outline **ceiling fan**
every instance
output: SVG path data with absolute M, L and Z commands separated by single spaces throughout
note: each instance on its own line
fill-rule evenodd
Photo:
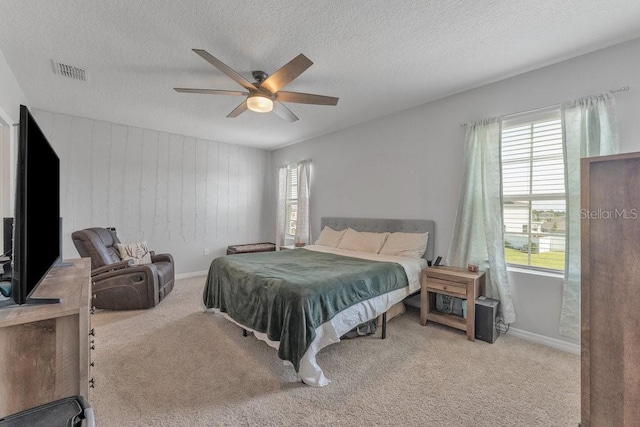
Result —
M 226 116 L 230 118 L 236 117 L 248 109 L 257 112 L 265 113 L 272 111 L 281 117 L 291 122 L 299 119 L 283 102 L 287 102 L 320 105 L 337 105 L 339 98 L 313 94 L 285 91 L 280 90 L 300 75 L 314 63 L 301 53 L 270 76 L 262 71 L 253 71 L 252 75 L 256 82 L 250 82 L 221 61 L 202 49 L 191 49 L 197 54 L 241 85 L 245 91 L 188 88 L 174 88 L 176 92 L 221 95 L 246 96 L 245 100 Z

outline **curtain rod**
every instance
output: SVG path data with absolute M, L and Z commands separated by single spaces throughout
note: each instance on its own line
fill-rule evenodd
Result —
M 617 89 L 614 89 L 607 91 L 611 93 L 626 92 L 631 90 L 630 86 L 624 86 Z M 515 114 L 519 114 L 537 111 L 537 110 L 541 110 L 545 108 L 548 108 L 548 106 L 546 107 L 536 108 L 518 113 L 513 113 Z M 459 125 L 461 126 L 459 127 L 465 127 L 469 124 L 467 123 L 463 123 Z M 511 115 L 513 114 L 508 114 Z

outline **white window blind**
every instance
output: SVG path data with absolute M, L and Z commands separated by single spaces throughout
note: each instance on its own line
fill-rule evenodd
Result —
M 548 270 L 565 270 L 566 224 L 566 198 L 562 122 L 559 106 L 534 112 L 504 117 L 502 123 L 502 157 L 503 203 L 506 260 L 508 264 Z
M 296 233 L 297 219 L 298 186 L 298 170 L 296 164 L 287 165 L 287 178 L 286 201 L 286 211 L 285 234 L 288 239 L 293 239 Z

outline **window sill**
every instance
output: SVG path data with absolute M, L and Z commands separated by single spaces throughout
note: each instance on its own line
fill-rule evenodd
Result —
M 551 277 L 563 279 L 565 277 L 563 273 L 557 273 L 545 271 L 536 270 L 524 268 L 511 266 L 507 266 L 507 272 L 514 272 L 542 276 Z

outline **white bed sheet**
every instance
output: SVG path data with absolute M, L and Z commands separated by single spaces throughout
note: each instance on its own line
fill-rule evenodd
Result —
M 326 386 L 330 383 L 317 363 L 316 358 L 317 353 L 326 346 L 340 341 L 340 337 L 358 325 L 381 315 L 394 305 L 401 301 L 409 295 L 420 289 L 420 271 L 427 266 L 427 262 L 424 258 L 418 259 L 353 251 L 317 245 L 309 245 L 295 250 L 308 250 L 331 253 L 375 261 L 392 262 L 398 263 L 404 268 L 408 278 L 409 286 L 404 288 L 395 290 L 356 304 L 338 313 L 329 321 L 316 328 L 316 337 L 300 361 L 299 377 L 306 384 L 318 387 Z M 225 317 L 225 318 L 254 333 L 255 337 L 265 342 L 272 347 L 279 349 L 279 342 L 268 339 L 266 334 L 251 329 L 235 321 L 225 313 L 221 313 L 218 309 L 208 309 Z M 290 362 L 284 360 L 284 363 L 292 366 Z

